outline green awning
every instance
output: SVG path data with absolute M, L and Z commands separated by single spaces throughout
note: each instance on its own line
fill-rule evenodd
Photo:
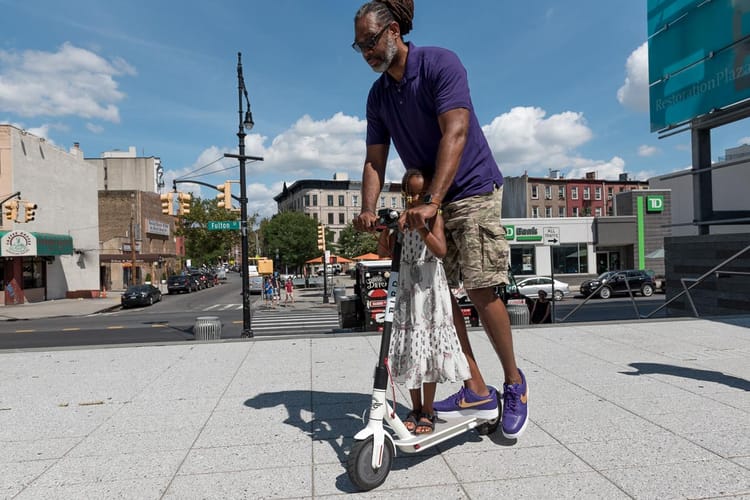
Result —
M 69 255 L 73 254 L 73 240 L 71 236 L 67 235 L 34 232 L 30 232 L 19 230 L 12 230 L 10 231 L 0 231 L 0 256 L 7 257 L 41 256 Z

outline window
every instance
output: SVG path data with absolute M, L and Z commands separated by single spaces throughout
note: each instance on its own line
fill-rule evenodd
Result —
M 532 218 L 539 218 L 539 208 L 537 207 L 532 207 Z
M 588 272 L 587 245 L 584 243 L 579 243 L 555 246 L 552 246 L 552 265 L 555 273 L 573 274 L 580 273 L 584 274 Z
M 359 205 L 358 199 L 358 195 L 352 195 L 352 206 L 354 207 L 358 207 Z
M 585 186 L 583 190 L 583 199 L 586 200 L 590 200 L 590 188 L 589 186 Z
M 578 188 L 579 187 L 575 186 L 571 188 L 571 199 L 576 200 L 578 199 Z
M 327 206 L 329 206 L 329 207 L 334 205 L 334 202 L 333 195 L 327 195 Z
M 538 186 L 536 185 L 532 185 L 531 190 L 531 198 L 534 199 L 538 199 Z
M 565 208 L 564 206 L 560 206 L 559 208 L 558 206 L 558 217 L 565 217 Z
M 304 198 L 304 205 L 305 207 L 309 207 L 310 205 L 310 195 L 305 195 Z
M 513 245 L 510 250 L 511 260 L 510 265 L 512 273 L 517 276 L 524 275 L 531 275 L 536 274 L 535 257 L 535 247 L 530 245 Z
M 552 217 L 552 207 L 545 207 L 545 217 L 550 218 Z
M 595 207 L 595 216 L 599 217 L 602 216 L 602 209 L 601 207 L 597 207 L 596 209 Z
M 395 209 L 398 208 L 397 201 L 397 197 L 393 196 L 395 197 L 391 197 L 391 208 Z
M 345 196 L 343 195 L 339 195 L 338 198 L 338 206 L 345 206 Z
M 312 205 L 314 206 L 318 206 L 318 197 L 317 195 L 313 195 L 313 200 Z
M 558 186 L 558 197 L 560 200 L 564 200 L 565 198 L 565 186 Z
M 334 223 L 334 215 L 333 213 L 329 213 L 327 219 L 328 217 L 328 224 L 331 225 Z
M 595 200 L 601 200 L 602 198 L 602 190 L 601 186 L 597 186 L 596 188 L 595 186 Z
M 380 196 L 380 208 L 385 208 L 385 196 Z
M 550 200 L 552 199 L 552 187 L 550 186 L 545 186 L 545 199 Z
M 579 207 L 573 207 L 572 210 L 572 216 L 574 217 L 578 217 L 579 215 Z
M 317 213 L 313 213 L 312 216 L 313 220 L 318 221 L 318 215 Z
M 345 221 L 345 214 L 343 213 L 339 213 L 339 224 L 343 225 L 343 224 L 347 223 Z
M 608 199 L 612 199 L 613 195 L 613 187 L 608 187 L 607 190 L 608 195 Z

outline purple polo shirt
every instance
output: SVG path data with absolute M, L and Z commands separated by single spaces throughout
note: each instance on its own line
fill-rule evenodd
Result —
M 445 197 L 446 202 L 458 200 L 471 196 L 488 193 L 503 184 L 503 177 L 482 131 L 472 105 L 466 71 L 456 54 L 446 49 L 435 47 L 417 47 L 410 41 L 405 72 L 401 82 L 397 82 L 385 72 L 374 83 L 369 94 L 367 104 L 367 145 L 389 144 L 391 139 L 406 168 L 416 168 L 429 173 L 434 173 L 438 149 L 442 135 L 437 116 L 452 109 L 465 108 L 471 113 L 468 136 L 455 178 Z

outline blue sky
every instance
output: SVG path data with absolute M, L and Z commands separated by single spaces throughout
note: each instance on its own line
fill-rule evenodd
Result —
M 103 152 L 135 146 L 139 155 L 161 157 L 169 190 L 172 179 L 190 177 L 213 184 L 240 179 L 236 160 L 222 159 L 223 152 L 237 152 L 238 104 L 236 71 L 237 51 L 242 52 L 244 73 L 256 125 L 246 139 L 246 153 L 266 159 L 247 166 L 249 211 L 268 217 L 277 211 L 273 198 L 285 183 L 301 179 L 330 179 L 338 171 L 358 180 L 364 157 L 364 100 L 376 75 L 351 48 L 354 14 L 362 1 L 330 0 L 319 2 L 305 0 L 186 2 L 133 0 L 126 2 L 27 0 L 0 0 L 0 123 L 13 123 L 67 150 L 78 141 L 87 157 L 98 157 Z M 601 178 L 615 178 L 624 171 L 639 179 L 686 168 L 691 162 L 689 133 L 661 139 L 649 132 L 645 0 L 606 2 L 598 0 L 503 2 L 495 0 L 416 0 L 414 30 L 405 38 L 419 45 L 440 45 L 456 51 L 467 68 L 475 109 L 504 175 L 546 175 L 552 167 L 573 178 L 595 170 Z M 719 128 L 712 136 L 714 160 L 728 148 L 750 141 L 746 123 Z M 404 169 L 392 151 L 387 176 L 398 180 Z M 212 198 L 216 192 L 182 184 L 181 189 Z

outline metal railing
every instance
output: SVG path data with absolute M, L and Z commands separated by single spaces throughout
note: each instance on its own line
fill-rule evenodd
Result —
M 749 245 L 733 255 L 702 275 L 697 278 L 680 278 L 683 289 L 682 291 L 650 313 L 642 318 L 649 318 L 654 314 L 684 295 L 686 296 L 696 318 L 700 317 L 691 295 L 690 290 L 697 286 L 711 276 L 715 274 L 717 278 L 721 275 L 750 275 L 750 273 L 735 271 L 719 271 L 724 267 L 737 259 L 742 255 L 750 250 L 750 245 Z M 693 283 L 687 287 L 687 282 Z
M 566 321 L 570 316 L 574 315 L 577 311 L 591 300 L 597 296 L 602 289 L 608 286 L 604 280 L 594 291 L 585 298 L 583 302 L 578 305 L 558 322 L 562 323 Z M 626 272 L 614 273 L 611 279 L 621 275 L 624 277 L 629 296 L 634 309 L 636 319 L 637 318 L 641 318 L 634 294 L 629 282 L 631 281 L 627 276 Z

